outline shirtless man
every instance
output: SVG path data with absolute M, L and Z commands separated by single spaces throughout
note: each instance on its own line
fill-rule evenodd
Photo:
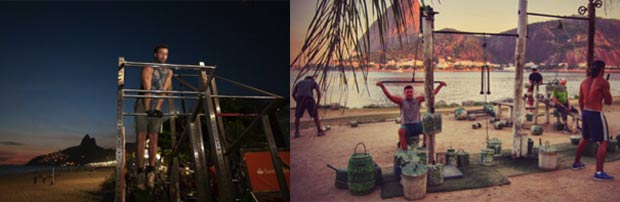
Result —
M 376 85 L 381 87 L 385 95 L 393 102 L 399 105 L 401 113 L 401 117 L 402 123 L 400 128 L 398 132 L 399 136 L 400 148 L 404 150 L 408 150 L 408 139 L 413 138 L 419 140 L 419 135 L 423 133 L 422 126 L 420 122 L 420 109 L 421 103 L 425 101 L 424 96 L 420 96 L 414 97 L 414 90 L 412 86 L 408 85 L 404 87 L 404 98 L 399 96 L 391 95 L 384 85 L 380 80 Z M 445 82 L 441 82 L 439 86 L 434 89 L 435 96 L 443 86 L 447 86 Z
M 599 145 L 596 157 L 596 171 L 592 179 L 599 181 L 609 181 L 614 179 L 603 171 L 603 166 L 607 150 L 609 135 L 606 119 L 602 111 L 603 108 L 602 103 L 608 105 L 612 105 L 612 97 L 610 93 L 610 85 L 608 81 L 603 79 L 605 63 L 599 60 L 593 62 L 587 79 L 583 80 L 580 86 L 579 97 L 579 106 L 582 113 L 582 139 L 577 148 L 575 160 L 572 166 L 573 170 L 584 168 L 585 164 L 581 163 L 580 160 L 586 145 L 589 140 L 599 142 Z

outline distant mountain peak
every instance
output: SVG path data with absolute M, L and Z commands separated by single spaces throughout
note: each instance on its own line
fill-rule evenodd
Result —
M 26 165 L 50 165 L 57 166 L 64 165 L 69 166 L 78 165 L 82 165 L 93 162 L 98 162 L 114 160 L 115 150 L 113 149 L 105 149 L 97 146 L 96 141 L 94 137 L 90 137 L 87 133 L 82 139 L 80 145 L 67 148 L 60 151 L 38 156 L 30 160 Z
M 90 134 L 86 134 L 83 138 L 80 144 L 80 147 L 94 147 L 92 146 L 96 147 L 97 145 L 96 146 L 96 141 L 94 137 L 92 138 L 88 135 Z

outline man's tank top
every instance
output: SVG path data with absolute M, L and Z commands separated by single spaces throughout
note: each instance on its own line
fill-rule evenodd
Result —
M 415 123 L 419 123 L 419 121 L 420 113 L 419 115 L 420 107 L 419 102 L 415 98 L 410 100 L 406 99 L 403 99 L 400 108 L 401 106 L 401 119 L 403 124 Z

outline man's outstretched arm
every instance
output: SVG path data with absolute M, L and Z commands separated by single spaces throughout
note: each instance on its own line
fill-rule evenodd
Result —
M 142 76 L 141 82 L 142 80 L 142 86 L 144 90 L 151 90 L 151 84 L 153 68 L 148 66 L 147 66 L 143 68 L 142 72 Z M 143 98 L 145 110 L 146 111 L 150 110 L 151 98 Z M 147 92 L 143 94 L 146 95 L 151 95 L 151 93 Z
M 433 92 L 433 95 L 439 94 L 438 93 L 441 89 L 443 87 L 448 85 L 444 82 L 440 82 L 440 85 L 435 88 Z M 419 102 L 423 102 L 425 101 L 425 97 L 424 96 L 420 96 L 417 98 Z
M 385 95 L 393 102 L 397 104 L 401 104 L 402 102 L 402 98 L 397 96 L 391 95 L 384 85 L 383 82 L 379 81 L 376 85 L 380 87 Z

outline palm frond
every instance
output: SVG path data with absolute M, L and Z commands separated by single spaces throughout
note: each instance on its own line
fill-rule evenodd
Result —
M 370 65 L 371 41 L 370 33 L 373 19 L 378 25 L 378 35 L 379 43 L 383 50 L 383 58 L 387 48 L 385 39 L 386 33 L 397 31 L 399 42 L 402 48 L 403 43 L 402 38 L 407 39 L 407 12 L 413 20 L 415 15 L 419 15 L 419 10 L 415 10 L 414 5 L 420 6 L 417 0 L 317 0 L 317 8 L 306 33 L 305 39 L 300 51 L 291 64 L 291 68 L 299 67 L 299 73 L 294 82 L 296 83 L 299 79 L 309 75 L 317 77 L 322 90 L 326 91 L 331 86 L 336 85 L 346 88 L 350 86 L 346 71 L 351 70 L 353 78 L 353 84 L 359 94 L 361 84 L 367 85 L 368 70 Z M 392 15 L 388 16 L 390 8 Z

